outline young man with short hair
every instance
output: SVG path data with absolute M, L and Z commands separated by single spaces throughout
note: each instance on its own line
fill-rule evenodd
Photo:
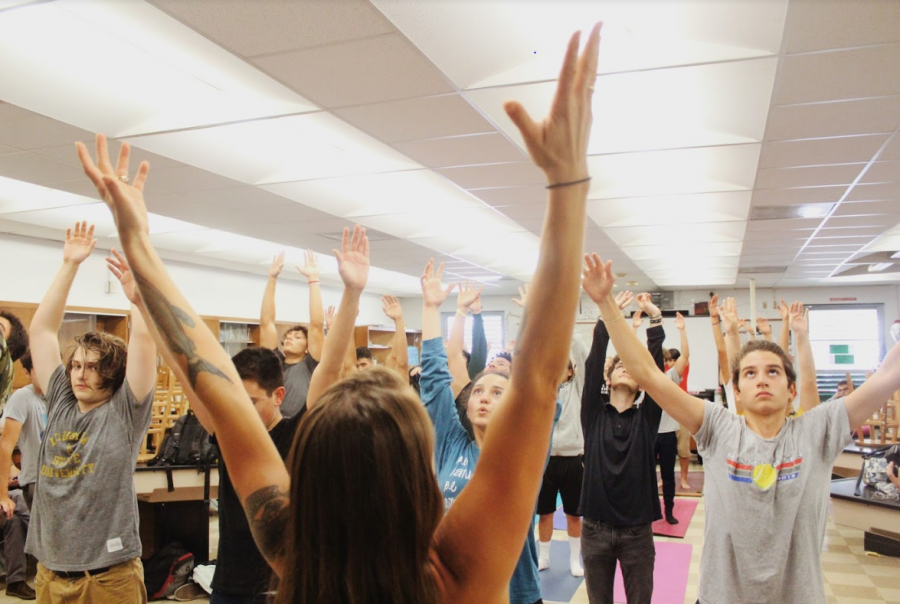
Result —
M 229 476 L 227 467 L 222 459 L 219 469 L 219 544 L 216 567 L 212 582 L 211 604 L 264 604 L 271 587 L 271 570 L 254 542 L 246 515 Z M 238 353 L 231 359 L 253 404 L 283 460 L 288 457 L 296 429 L 305 411 L 305 406 L 297 415 L 285 419 L 279 411 L 285 394 L 284 379 L 281 361 L 273 351 L 265 348 L 249 348 Z M 198 406 L 197 416 L 212 435 L 213 425 L 204 410 Z
M 12 391 L 14 376 L 14 363 L 26 353 L 29 345 L 29 339 L 25 328 L 20 320 L 13 314 L 7 311 L 0 311 L 0 412 L 1 414 Z
M 36 312 L 31 324 L 31 348 L 37 384 L 46 395 L 48 420 L 41 448 L 35 500 L 26 548 L 39 561 L 35 583 L 39 602 L 49 603 L 121 604 L 146 602 L 136 499 L 133 477 L 137 456 L 150 422 L 156 374 L 156 348 L 143 315 L 143 305 L 132 283 L 131 302 L 131 334 L 127 345 L 119 338 L 103 332 L 88 332 L 76 338 L 76 349 L 63 365 L 58 337 L 65 310 L 66 300 L 80 264 L 90 256 L 94 246 L 93 228 L 83 222 L 68 230 L 63 251 L 63 263 Z
M 356 348 L 356 367 L 358 371 L 363 371 L 375 366 L 375 361 L 371 351 L 368 347 L 362 346 Z
M 302 325 L 294 325 L 284 335 L 281 342 L 282 348 L 278 349 L 278 338 L 275 323 L 276 314 L 275 295 L 277 280 L 284 266 L 284 253 L 277 254 L 269 269 L 268 279 L 262 303 L 260 321 L 260 347 L 271 349 L 281 358 L 285 383 L 285 395 L 280 412 L 286 417 L 297 415 L 305 408 L 311 377 L 319 361 L 324 341 L 324 312 L 320 290 L 319 271 L 315 254 L 308 250 L 305 255 L 305 264 L 297 269 L 306 277 L 310 295 L 310 322 L 308 328 Z

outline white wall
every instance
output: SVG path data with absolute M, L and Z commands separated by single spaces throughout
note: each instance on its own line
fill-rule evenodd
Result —
M 227 317 L 254 322 L 258 322 L 261 299 L 266 283 L 266 276 L 167 261 L 166 265 L 173 279 L 198 314 Z M 38 239 L 0 234 L 0 256 L 3 260 L 3 267 L 0 273 L 0 301 L 39 303 L 61 264 L 62 243 Z M 130 306 L 116 280 L 108 271 L 104 259 L 107 251 L 95 250 L 94 255 L 82 264 L 69 296 L 67 305 L 93 307 L 114 310 L 127 310 Z M 309 288 L 301 281 L 281 278 L 276 293 L 277 319 L 286 322 L 304 322 L 309 320 Z M 386 319 L 381 309 L 380 295 L 363 295 L 357 325 L 385 323 Z M 323 301 L 326 307 L 330 304 L 339 305 L 341 289 L 326 286 L 322 288 Z M 111 293 L 105 293 L 106 282 L 112 279 Z
M 900 285 L 832 287 L 779 289 L 756 289 L 757 315 L 772 320 L 773 337 L 777 343 L 781 328 L 780 316 L 774 305 L 782 297 L 789 303 L 797 299 L 805 304 L 867 304 L 876 303 L 884 305 L 884 329 L 885 345 L 889 347 L 894 343 L 888 332 L 892 322 L 900 317 Z M 688 386 L 691 391 L 717 387 L 717 355 L 708 317 L 686 317 L 686 331 L 690 344 L 692 365 Z M 521 309 L 506 296 L 484 296 L 482 308 L 486 311 L 501 311 L 506 312 L 507 340 L 515 338 L 521 319 Z M 708 290 L 686 290 L 675 292 L 675 309 L 692 311 L 694 302 L 708 301 Z M 421 329 L 422 309 L 421 297 L 401 299 L 408 328 Z M 740 316 L 750 318 L 750 290 L 739 290 L 717 290 L 720 298 L 735 297 Z M 671 319 L 666 320 L 667 339 L 663 345 L 667 348 L 681 348 L 679 335 Z M 594 320 L 586 320 L 576 325 L 576 331 L 582 338 L 586 346 L 590 347 Z M 582 307 L 586 314 L 597 317 L 596 307 L 586 296 L 582 296 Z M 452 294 L 441 308 L 441 312 L 455 312 L 456 295 Z M 554 317 L 545 317 L 546 329 L 554 329 Z M 832 302 L 830 298 L 846 298 L 855 297 L 855 302 Z M 638 336 L 645 340 L 646 321 Z M 611 344 L 609 354 L 614 354 L 614 348 Z

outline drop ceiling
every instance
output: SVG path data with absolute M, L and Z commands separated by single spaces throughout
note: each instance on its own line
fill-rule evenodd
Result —
M 899 281 L 898 270 L 868 271 L 869 260 L 900 250 L 900 78 L 900 3 L 893 0 L 799 0 L 528 2 L 414 2 L 410 0 L 116 0 L 0 1 L 0 54 L 17 59 L 0 62 L 0 232 L 60 240 L 63 226 L 82 217 L 97 221 L 102 247 L 116 244 L 112 223 L 77 164 L 73 144 L 99 131 L 132 144 L 135 158 L 152 162 L 147 196 L 153 239 L 166 258 L 260 273 L 280 248 L 296 259 L 304 248 L 328 255 L 341 228 L 357 222 L 372 230 L 373 290 L 412 295 L 429 256 L 446 262 L 448 279 L 476 278 L 496 294 L 510 293 L 533 272 L 545 207 L 543 176 L 529 161 L 518 133 L 501 109 L 504 100 L 516 98 L 536 117 L 548 109 L 568 33 L 604 21 L 589 162 L 592 180 L 584 249 L 602 254 L 639 290 L 746 286 L 787 287 Z

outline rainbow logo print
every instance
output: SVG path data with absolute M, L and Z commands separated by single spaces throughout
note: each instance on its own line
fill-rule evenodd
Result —
M 770 489 L 778 482 L 794 479 L 798 477 L 802 463 L 802 456 L 798 458 L 783 462 L 774 466 L 768 463 L 752 464 L 745 464 L 729 458 L 726 461 L 730 480 L 738 482 L 753 483 L 761 490 L 765 491 Z

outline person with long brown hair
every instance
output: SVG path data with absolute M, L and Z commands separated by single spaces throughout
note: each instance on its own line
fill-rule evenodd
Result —
M 506 111 L 521 132 L 532 159 L 548 178 L 549 200 L 531 298 L 522 321 L 512 376 L 483 443 L 478 472 L 444 517 L 433 465 L 434 432 L 422 405 L 395 374 L 378 370 L 362 372 L 335 385 L 368 269 L 368 240 L 355 229 L 352 241 L 346 231 L 337 256 L 345 290 L 333 328 L 311 381 L 307 412 L 298 429 L 289 473 L 254 409 L 228 356 L 179 291 L 150 242 L 142 189 L 150 166 L 144 162 L 128 185 L 128 144 L 123 145 L 115 169 L 110 160 L 105 137 L 98 135 L 97 166 L 81 143 L 78 151 L 86 171 L 113 212 L 121 242 L 143 298 L 176 373 L 189 395 L 210 414 L 234 487 L 242 501 L 259 548 L 282 581 L 276 601 L 308 604 L 373 603 L 423 604 L 445 602 L 506 603 L 509 580 L 521 551 L 523 535 L 531 521 L 549 444 L 559 378 L 565 369 L 577 302 L 589 177 L 586 157 L 600 30 L 599 24 L 592 30 L 584 52 L 579 56 L 580 33 L 571 37 L 549 117 L 535 123 L 519 103 L 507 102 Z M 546 330 L 546 316 L 554 316 L 554 330 Z

